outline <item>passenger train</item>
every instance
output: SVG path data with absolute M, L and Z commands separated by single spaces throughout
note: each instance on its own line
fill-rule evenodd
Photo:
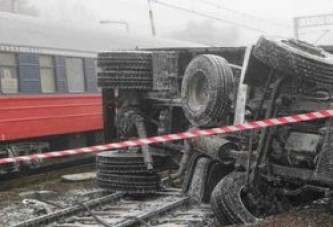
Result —
M 102 112 L 100 92 L 96 85 L 96 58 L 98 52 L 120 49 L 149 48 L 199 47 L 199 44 L 147 37 L 141 37 L 110 30 L 110 26 L 98 25 L 93 28 L 85 28 L 72 24 L 49 22 L 44 22 L 37 18 L 8 13 L 0 13 L 0 158 L 35 153 L 39 153 L 51 150 L 59 150 L 96 144 L 102 142 Z M 37 162 L 9 165 L 5 168 L 0 168 L 2 172 L 17 171 L 24 166 L 35 168 L 44 165 Z

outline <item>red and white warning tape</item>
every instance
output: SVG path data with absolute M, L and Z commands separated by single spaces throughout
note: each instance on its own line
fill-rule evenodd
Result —
M 309 121 L 324 118 L 333 117 L 333 110 L 323 110 L 319 111 L 301 114 L 283 117 L 274 118 L 257 121 L 242 123 L 229 126 L 224 126 L 216 128 L 206 129 L 200 130 L 196 129 L 190 131 L 173 134 L 163 135 L 142 139 L 138 139 L 118 142 L 102 145 L 81 148 L 45 153 L 41 154 L 37 154 L 7 158 L 0 159 L 0 164 L 30 161 L 38 159 L 44 159 L 68 156 L 102 151 L 114 149 L 125 148 L 127 147 L 144 145 L 171 141 L 184 139 L 188 139 L 200 136 L 219 134 L 241 131 L 251 129 L 270 127 L 280 125 L 305 121 Z

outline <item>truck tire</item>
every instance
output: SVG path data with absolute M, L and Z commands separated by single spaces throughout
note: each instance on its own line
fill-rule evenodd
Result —
M 224 58 L 214 55 L 199 55 L 191 61 L 187 68 L 182 82 L 181 91 L 181 97 L 183 110 L 185 115 L 191 124 L 196 127 L 213 127 L 224 123 L 230 108 L 231 102 L 230 96 L 233 90 L 233 76 L 232 71 L 228 63 Z
M 107 52 L 98 54 L 97 64 L 100 69 L 97 74 L 97 78 L 98 86 L 104 88 L 116 88 L 126 90 L 132 90 L 149 91 L 153 89 L 152 52 L 138 51 L 117 51 L 113 52 Z
M 139 179 L 136 175 L 132 177 L 126 178 L 123 177 L 126 175 L 110 175 L 97 173 L 97 175 L 96 179 L 99 186 L 105 189 L 112 191 L 120 191 L 132 193 L 146 193 L 155 192 L 159 190 L 160 188 L 160 179 L 158 175 L 154 176 L 140 176 L 140 178 Z
M 140 153 L 124 150 L 113 150 L 111 151 L 107 151 L 98 153 L 96 156 L 96 162 L 102 164 L 120 165 L 133 164 L 142 164 L 144 163 L 144 159 L 142 153 Z M 165 159 L 165 155 L 153 154 L 153 160 L 159 162 L 163 162 Z
M 120 71 L 114 70 L 106 70 L 98 72 L 97 76 L 98 80 L 98 84 L 100 87 L 107 88 L 132 89 L 143 90 L 152 90 L 153 86 L 152 72 L 146 71 L 147 72 L 139 71 L 130 71 L 118 70 Z
M 255 45 L 252 53 L 254 57 L 267 66 L 288 75 L 294 76 L 298 76 L 309 81 L 327 83 L 333 84 L 333 55 L 323 50 L 323 49 L 301 41 L 295 40 L 282 40 L 276 41 L 262 36 Z
M 144 162 L 143 156 L 141 153 L 127 152 L 118 153 L 118 151 L 108 151 L 106 152 L 102 152 L 96 155 L 96 170 L 103 174 L 131 175 L 142 175 L 150 173 Z M 166 164 L 167 162 L 165 156 L 161 156 L 154 153 L 153 157 L 153 165 L 155 170 L 158 171 L 162 170 L 166 168 Z
M 97 59 L 97 65 L 100 69 L 105 70 L 118 70 L 116 71 L 122 70 L 127 71 L 125 70 L 142 71 L 152 71 L 152 52 L 134 51 L 117 51 L 113 52 L 109 52 L 99 53 Z
M 207 177 L 205 189 L 205 194 L 203 198 L 203 200 L 205 203 L 209 203 L 211 198 L 210 197 L 212 192 L 219 181 L 227 175 L 234 170 L 234 169 L 233 165 L 226 165 L 220 162 L 216 161 L 214 161 L 211 165 L 208 172 Z
M 148 51 L 113 51 L 111 52 L 102 52 L 98 54 L 98 59 L 102 59 L 117 60 L 124 60 L 122 59 L 131 60 L 142 60 L 140 61 L 151 60 L 152 58 L 152 52 Z
M 247 209 L 242 200 L 242 191 L 245 184 L 245 174 L 240 172 L 233 172 L 221 180 L 214 189 L 211 196 L 211 203 L 213 211 L 216 217 L 221 224 L 251 223 L 255 222 L 259 219 L 256 217 Z
M 98 184 L 103 188 L 113 191 L 121 191 L 135 193 L 144 193 L 153 192 L 159 190 L 160 186 L 160 176 L 154 171 L 149 171 L 145 165 L 143 155 L 140 153 L 135 153 L 127 151 L 122 151 L 108 151 L 97 154 L 96 159 L 96 165 L 97 175 L 96 179 Z M 155 167 L 162 167 L 163 163 L 164 156 L 155 155 L 153 156 Z
M 265 181 L 260 181 L 260 191 L 256 187 L 245 191 L 246 175 L 244 172 L 238 172 L 234 171 L 221 180 L 214 189 L 211 195 L 211 203 L 213 211 L 218 221 L 222 224 L 235 224 L 242 223 L 244 224 L 257 222 L 262 218 L 271 215 L 275 215 L 290 209 L 292 207 L 289 201 L 279 188 L 272 187 Z

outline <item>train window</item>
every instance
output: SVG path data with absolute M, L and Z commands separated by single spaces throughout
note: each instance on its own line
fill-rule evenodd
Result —
M 0 70 L 1 84 L 2 92 L 5 93 L 17 93 L 18 91 L 18 83 L 17 66 L 17 62 L 16 55 L 13 53 L 0 53 Z
M 69 92 L 73 93 L 84 92 L 85 90 L 84 74 L 83 59 L 77 58 L 66 58 L 66 67 L 68 84 L 68 88 Z
M 40 68 L 41 88 L 42 92 L 45 93 L 51 93 L 56 92 L 56 86 L 54 64 L 53 57 L 51 56 L 47 56 L 43 55 L 39 57 Z

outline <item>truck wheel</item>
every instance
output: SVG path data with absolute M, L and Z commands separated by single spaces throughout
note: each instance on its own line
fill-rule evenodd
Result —
M 245 173 L 241 172 L 232 172 L 221 180 L 214 189 L 211 195 L 211 204 L 215 215 L 221 224 L 254 223 L 266 216 L 278 214 L 291 208 L 292 207 L 288 199 L 281 193 L 280 189 L 272 187 L 264 181 L 259 182 L 260 191 L 257 189 L 251 189 L 245 190 Z
M 253 56 L 261 62 L 274 69 L 292 76 L 298 76 L 309 81 L 328 83 L 333 83 L 333 55 L 323 50 L 323 49 L 301 41 L 295 40 L 273 40 L 261 37 L 258 41 L 253 50 Z
M 192 125 L 198 127 L 213 127 L 225 122 L 231 103 L 230 96 L 233 90 L 233 76 L 232 71 L 228 63 L 224 58 L 214 55 L 199 55 L 191 61 L 187 68 L 182 82 L 181 93 L 182 105 L 185 115 Z
M 205 189 L 205 194 L 203 200 L 205 203 L 209 203 L 211 198 L 210 197 L 213 190 L 219 181 L 227 175 L 234 170 L 234 169 L 233 165 L 226 165 L 218 161 L 214 161 L 214 163 L 212 163 L 208 172 L 207 177 Z
M 151 72 L 152 70 L 152 52 L 136 51 L 116 51 L 112 52 L 107 52 L 99 53 L 97 59 L 97 65 L 100 69 L 105 70 L 111 70 L 124 71 L 128 70 L 133 71 L 146 71 Z
M 121 191 L 139 193 L 144 193 L 153 192 L 159 190 L 160 186 L 160 176 L 155 172 L 148 171 L 145 165 L 143 155 L 140 153 L 135 153 L 122 150 L 116 151 L 108 151 L 97 154 L 96 159 L 96 165 L 97 175 L 96 179 L 99 186 L 108 190 L 117 191 L 117 190 Z M 162 166 L 164 156 L 153 155 L 154 163 L 158 166 Z
M 216 217 L 221 224 L 251 223 L 255 222 L 259 219 L 256 217 L 248 210 L 243 202 L 242 193 L 245 183 L 245 174 L 240 172 L 233 172 L 222 179 L 217 185 L 213 191 L 211 197 L 211 203 L 213 211 Z
M 126 90 L 136 90 L 147 91 L 152 90 L 153 86 L 152 58 L 152 52 L 136 51 L 118 51 L 113 52 L 106 52 L 98 54 L 97 64 L 100 69 L 97 74 L 97 78 L 98 86 L 104 88 L 116 88 Z

